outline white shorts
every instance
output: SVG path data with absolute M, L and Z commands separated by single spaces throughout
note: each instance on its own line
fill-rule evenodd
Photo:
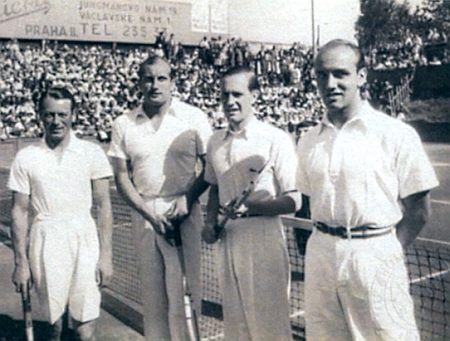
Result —
M 37 219 L 33 224 L 30 234 L 30 245 L 29 256 L 33 282 L 40 303 L 46 313 L 45 320 L 53 324 L 62 316 L 68 304 L 70 316 L 77 321 L 86 322 L 98 318 L 100 313 L 101 294 L 96 282 L 96 271 L 99 254 L 99 244 L 96 226 L 91 217 L 63 220 Z

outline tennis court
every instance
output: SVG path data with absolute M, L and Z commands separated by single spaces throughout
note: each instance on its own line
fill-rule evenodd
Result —
M 440 188 L 432 192 L 432 202 L 433 214 L 432 218 L 420 237 L 408 251 L 407 255 L 408 267 L 410 272 L 411 290 L 415 304 L 417 322 L 420 328 L 423 340 L 446 340 L 450 339 L 450 310 L 450 235 L 447 231 L 447 225 L 450 220 L 450 163 L 450 145 L 438 144 L 427 144 L 426 149 L 432 160 L 441 183 Z M 142 331 L 142 322 L 140 312 L 140 290 L 135 256 L 132 241 L 130 217 L 130 210 L 111 186 L 114 215 L 114 257 L 115 275 L 111 286 L 105 293 L 104 307 L 110 312 L 124 321 L 137 330 Z M 304 276 L 303 267 L 304 249 L 311 227 L 310 222 L 301 220 L 285 218 L 285 223 L 292 274 L 291 307 L 291 321 L 295 339 L 304 340 L 303 282 Z M 202 340 L 223 340 L 221 305 L 222 300 L 219 289 L 213 251 L 211 246 L 204 244 L 202 251 L 203 308 L 200 323 Z M 0 146 L 2 153 L 2 166 L 6 167 L 0 172 L 0 223 L 9 224 L 10 193 L 5 189 L 8 165 L 4 165 L 6 159 L 12 160 L 15 148 L 4 143 Z

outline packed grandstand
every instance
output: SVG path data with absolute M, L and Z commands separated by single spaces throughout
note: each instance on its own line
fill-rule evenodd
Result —
M 137 106 L 140 100 L 140 94 L 137 88 L 137 72 L 139 63 L 152 53 L 169 58 L 175 72 L 173 95 L 202 109 L 208 116 L 213 127 L 222 128 L 226 123 L 219 101 L 219 74 L 227 68 L 236 65 L 248 65 L 256 71 L 261 87 L 256 109 L 258 117 L 288 131 L 297 139 L 304 130 L 318 122 L 324 113 L 324 107 L 319 98 L 312 65 L 313 51 L 296 42 L 288 47 L 262 45 L 255 49 L 240 39 L 215 37 L 202 39 L 197 46 L 185 46 L 176 42 L 173 34 L 168 37 L 161 31 L 153 45 L 149 45 L 85 44 L 51 42 L 31 43 L 6 40 L 0 43 L 0 63 L 2 67 L 0 75 L 0 140 L 21 137 L 39 137 L 43 133 L 37 115 L 35 105 L 42 86 L 54 85 L 67 87 L 74 95 L 77 105 L 77 113 L 73 128 L 80 136 L 94 136 L 101 141 L 108 141 L 113 120 L 119 115 Z M 402 43 L 378 46 L 367 54 L 367 63 L 372 70 L 381 70 L 447 63 L 447 55 L 442 53 L 427 54 L 422 37 L 410 34 Z M 380 83 L 374 80 L 369 84 L 371 97 L 376 97 L 381 108 L 389 111 L 388 94 L 393 86 L 387 82 Z M 425 39 L 434 42 L 446 41 L 446 37 L 436 32 L 431 32 Z

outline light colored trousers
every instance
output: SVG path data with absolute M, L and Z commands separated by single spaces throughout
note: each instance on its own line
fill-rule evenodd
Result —
M 219 276 L 223 294 L 223 304 L 225 340 L 234 341 L 288 341 L 292 339 L 289 314 L 289 293 L 290 273 L 289 262 L 283 227 L 279 217 L 254 217 L 229 221 L 226 226 L 225 235 L 219 243 L 218 248 L 218 256 L 221 272 Z
M 314 230 L 307 244 L 305 266 L 305 301 L 306 337 L 308 341 L 324 341 L 328 340 L 339 341 L 414 341 L 420 339 L 414 316 L 413 302 L 409 293 L 409 282 L 402 247 L 396 236 L 395 230 L 386 235 L 363 239 L 344 239 Z
M 140 275 L 144 322 L 145 340 L 150 341 L 189 341 L 184 308 L 182 271 L 176 247 L 169 245 L 163 236 L 157 234 L 151 229 L 145 227 L 145 221 L 137 212 L 132 213 L 132 223 L 135 230 L 135 241 Z M 197 316 L 200 316 L 201 300 L 201 279 L 200 275 L 201 257 L 201 234 L 202 218 L 199 204 L 194 204 L 190 216 L 181 226 L 181 231 L 187 278 L 194 302 L 194 307 L 197 312 Z

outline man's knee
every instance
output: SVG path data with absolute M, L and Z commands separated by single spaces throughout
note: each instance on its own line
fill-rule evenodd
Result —
M 94 336 L 95 328 L 95 320 L 90 321 L 82 323 L 76 322 L 75 325 L 75 331 L 77 339 L 77 340 L 82 341 L 95 341 L 95 334 Z

